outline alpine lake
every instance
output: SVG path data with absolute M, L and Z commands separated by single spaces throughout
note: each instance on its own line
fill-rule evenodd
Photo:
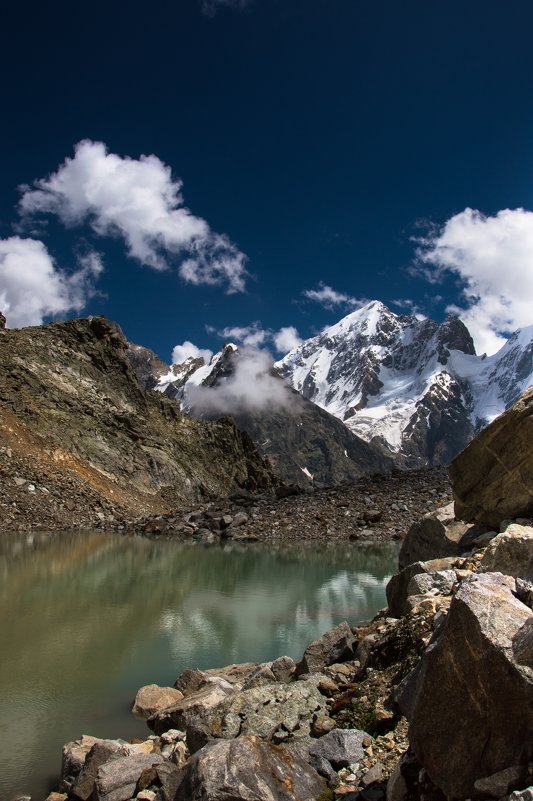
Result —
M 211 546 L 114 534 L 78 532 L 0 534 L 0 800 L 10 801 L 19 794 L 32 795 L 32 801 L 41 801 L 56 786 L 60 770 L 62 744 L 86 734 L 110 738 L 145 738 L 149 732 L 144 721 L 135 718 L 130 711 L 137 690 L 150 682 L 170 687 L 186 667 L 210 668 L 238 662 L 271 660 L 285 654 L 299 660 L 308 644 L 344 619 L 352 625 L 372 617 L 385 603 L 385 585 L 397 566 L 398 544 L 350 542 L 277 547 L 261 544 L 230 544 Z

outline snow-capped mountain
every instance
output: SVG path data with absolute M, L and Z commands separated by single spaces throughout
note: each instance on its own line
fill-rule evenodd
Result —
M 227 344 L 206 364 L 203 359 L 189 358 L 180 365 L 155 370 L 154 354 L 132 345 L 132 360 L 140 380 L 180 401 L 183 409 L 198 417 L 209 418 L 231 415 L 240 429 L 248 433 L 262 455 L 269 458 L 279 476 L 289 482 L 304 486 L 310 483 L 331 485 L 354 480 L 365 474 L 390 472 L 394 462 L 381 445 L 369 444 L 354 434 L 336 418 L 289 387 L 272 368 L 272 361 L 268 354 L 255 350 L 239 349 L 235 344 Z
M 482 428 L 514 402 L 524 389 L 533 383 L 533 325 L 515 332 L 498 353 L 489 357 L 476 355 L 471 336 L 459 318 L 451 317 L 440 325 L 431 320 L 415 316 L 395 315 L 380 302 L 372 301 L 294 349 L 275 365 L 279 373 L 301 394 L 340 419 L 356 434 L 368 441 L 378 438 L 407 466 L 434 465 L 447 462 Z

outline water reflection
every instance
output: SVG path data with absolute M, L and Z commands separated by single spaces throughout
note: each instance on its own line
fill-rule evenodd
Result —
M 87 732 L 99 736 L 142 736 L 145 726 L 131 717 L 128 710 L 137 687 L 147 683 L 171 684 L 186 666 L 210 667 L 240 661 L 271 659 L 284 653 L 298 658 L 309 641 L 344 618 L 352 622 L 370 617 L 384 604 L 384 584 L 395 567 L 397 548 L 393 545 L 345 544 L 340 547 L 309 548 L 249 546 L 206 547 L 78 531 L 51 535 L 0 535 L 0 631 L 3 646 L 0 664 L 0 798 L 10 799 L 16 792 L 31 792 L 36 800 L 46 795 L 45 777 L 59 764 L 62 743 Z

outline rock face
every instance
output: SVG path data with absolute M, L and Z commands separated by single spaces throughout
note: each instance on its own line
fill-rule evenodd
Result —
M 272 471 L 258 454 L 248 436 L 238 431 L 232 421 L 196 422 L 180 412 L 179 405 L 158 393 L 147 392 L 140 385 L 128 358 L 127 342 L 118 327 L 103 318 L 93 317 L 4 332 L 0 356 L 0 429 L 17 432 L 10 442 L 11 451 L 35 452 L 33 479 L 40 483 L 41 477 L 59 471 L 75 476 L 92 493 L 134 514 L 164 511 L 187 499 L 195 501 L 210 494 L 225 494 L 239 488 L 273 488 Z
M 219 742 L 204 748 L 193 756 L 187 767 L 185 775 L 176 795 L 176 801 L 315 801 L 325 788 L 325 781 L 306 762 L 282 747 L 273 745 L 253 736 L 245 736 L 236 740 Z
M 455 515 L 460 519 L 498 526 L 501 521 L 533 515 L 533 395 L 533 387 L 523 394 L 513 407 L 499 417 L 457 456 L 450 467 L 455 503 Z
M 410 722 L 409 733 L 412 748 L 436 785 L 450 798 L 466 798 L 475 793 L 475 782 L 515 765 L 527 765 L 533 758 L 533 674 L 526 664 L 532 643 L 519 634 L 532 618 L 532 612 L 513 595 L 514 580 L 496 573 L 479 575 L 464 581 L 452 601 L 447 619 L 440 635 L 430 646 L 410 679 L 402 702 Z

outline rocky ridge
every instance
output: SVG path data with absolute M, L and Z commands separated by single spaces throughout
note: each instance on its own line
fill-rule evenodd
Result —
M 248 436 L 237 430 L 230 418 L 209 423 L 196 421 L 181 412 L 177 402 L 141 387 L 127 355 L 127 343 L 119 328 L 103 318 L 94 317 L 16 330 L 0 329 L 0 430 L 2 437 L 0 472 L 4 477 L 0 502 L 0 525 L 18 528 L 30 517 L 19 509 L 19 501 L 31 511 L 34 523 L 54 527 L 73 524 L 90 525 L 112 518 L 167 511 L 178 504 L 223 495 L 237 488 L 272 490 L 277 482 L 270 467 L 258 454 Z
M 173 701 L 168 705 L 170 688 L 144 688 L 135 704 L 142 705 L 153 734 L 137 745 L 85 737 L 65 746 L 60 791 L 48 801 L 91 798 L 97 801 L 186 801 L 263 801 L 307 799 L 317 801 L 442 801 L 446 799 L 503 799 L 529 801 L 533 795 L 533 520 L 523 516 L 527 510 L 520 486 L 507 505 L 513 520 L 501 520 L 498 527 L 454 519 L 449 510 L 436 510 L 411 527 L 402 546 L 404 567 L 388 584 L 388 606 L 370 622 L 353 628 L 344 622 L 308 646 L 298 663 L 285 656 L 265 664 L 249 663 L 206 671 L 188 670 L 176 679 Z M 506 443 L 516 435 L 513 412 L 497 425 L 506 429 Z M 529 420 L 533 414 L 533 394 L 522 402 Z M 530 450 L 523 455 L 524 467 L 531 467 L 533 456 Z

